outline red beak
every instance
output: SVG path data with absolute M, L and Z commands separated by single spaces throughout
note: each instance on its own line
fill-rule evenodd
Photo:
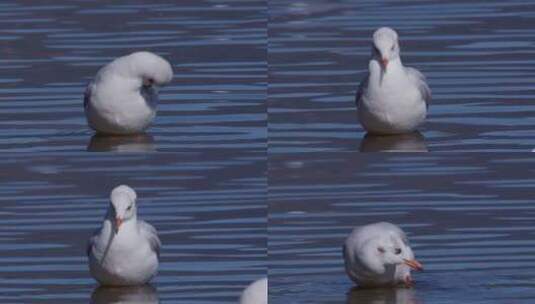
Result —
M 389 62 L 388 59 L 384 58 L 382 58 L 381 61 L 381 63 L 384 69 L 386 70 L 387 66 Z
M 416 260 L 410 260 L 404 259 L 404 264 L 405 264 L 411 268 L 418 271 L 423 271 L 423 266 Z
M 116 228 L 118 233 L 119 228 L 122 224 L 123 223 L 123 219 L 119 218 L 116 218 Z

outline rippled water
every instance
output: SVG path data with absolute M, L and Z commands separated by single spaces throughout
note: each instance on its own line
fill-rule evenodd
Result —
M 188 153 L 137 155 L 88 154 L 83 152 L 75 154 L 12 155 L 0 159 L 0 248 L 0 303 L 90 303 L 115 303 L 119 298 L 128 303 L 168 303 L 236 303 L 243 288 L 253 280 L 266 275 L 267 208 L 266 201 L 265 154 L 249 152 L 237 153 Z M 138 215 L 156 227 L 163 244 L 159 272 L 151 287 L 136 289 L 96 289 L 97 285 L 89 274 L 86 256 L 86 241 L 101 224 L 108 205 L 109 191 L 118 184 L 128 184 L 138 192 Z
M 370 56 L 370 37 L 375 29 L 382 26 L 393 26 L 400 34 L 402 59 L 406 65 L 416 67 L 425 73 L 434 95 L 426 125 L 421 130 L 423 136 L 417 146 L 418 150 L 423 146 L 430 151 L 531 151 L 535 145 L 534 131 L 535 119 L 535 52 L 533 48 L 533 19 L 535 8 L 533 1 L 522 0 L 504 1 L 460 1 L 314 0 L 300 1 L 278 0 L 270 2 L 269 52 L 269 127 L 270 149 L 275 152 L 330 151 L 354 151 L 362 149 L 363 130 L 357 121 L 354 97 L 359 81 L 365 76 Z
M 433 155 L 411 154 L 400 156 L 341 153 L 280 154 L 270 160 L 269 188 L 269 245 L 270 304 L 307 303 L 321 304 L 360 303 L 418 304 L 465 303 L 532 303 L 535 299 L 535 253 L 534 230 L 535 209 L 532 198 L 534 185 L 535 161 L 529 154 L 517 154 L 513 157 L 505 154 L 451 154 Z M 353 227 L 377 221 L 388 221 L 398 224 L 407 232 L 416 256 L 424 265 L 425 271 L 414 275 L 416 283 L 414 290 L 385 290 L 373 291 L 351 290 L 353 284 L 345 275 L 341 247 Z
M 200 0 L 160 1 L 137 1 L 133 4 L 111 3 L 107 1 L 55 1 L 51 4 L 44 1 L 7 1 L 0 2 L 0 151 L 72 151 L 93 150 L 92 130 L 87 127 L 82 107 L 83 91 L 100 67 L 115 58 L 139 50 L 150 50 L 163 56 L 171 62 L 175 73 L 172 83 L 160 91 L 160 103 L 158 115 L 148 133 L 152 140 L 150 144 L 140 147 L 141 151 L 196 151 L 210 149 L 266 149 L 266 80 L 267 11 L 265 1 L 248 0 L 234 1 Z M 121 150 L 126 143 L 100 146 L 100 150 Z

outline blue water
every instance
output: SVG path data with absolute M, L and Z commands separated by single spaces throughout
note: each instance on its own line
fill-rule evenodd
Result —
M 234 150 L 245 149 L 266 150 L 266 107 L 267 64 L 266 55 L 267 33 L 267 9 L 264 1 L 179 1 L 138 1 L 134 4 L 110 3 L 106 1 L 54 1 L 53 5 L 38 1 L 9 1 L 0 2 L 0 131 L 0 151 L 96 151 L 91 145 L 93 132 L 87 126 L 82 106 L 83 92 L 100 67 L 117 57 L 139 50 L 148 50 L 163 56 L 172 64 L 175 74 L 172 83 L 161 90 L 159 113 L 148 133 L 151 138 L 150 144 L 133 148 L 142 151 L 203 151 L 209 149 Z M 124 142 L 100 145 L 98 151 L 122 150 L 130 142 Z
M 270 151 L 276 153 L 322 151 L 371 151 L 395 149 L 390 142 L 372 148 L 362 143 L 365 133 L 358 123 L 354 98 L 359 82 L 365 76 L 371 52 L 370 47 L 372 33 L 377 27 L 390 26 L 399 31 L 402 59 L 405 65 L 417 68 L 427 76 L 433 95 L 427 122 L 420 130 L 422 136 L 415 148 L 412 141 L 404 149 L 438 151 L 531 151 L 535 146 L 533 133 L 535 122 L 535 53 L 532 42 L 535 35 L 532 31 L 535 3 L 524 0 L 502 1 L 463 1 L 327 0 L 288 1 L 270 1 L 269 60 L 269 131 Z
M 506 155 L 502 154 L 409 154 L 402 156 L 379 154 L 374 155 L 353 153 L 324 152 L 303 154 L 282 154 L 270 159 L 269 192 L 269 245 L 270 304 L 313 303 L 317 304 L 338 303 L 440 304 L 459 303 L 532 303 L 535 299 L 535 283 L 533 276 L 535 265 L 534 221 L 535 213 L 531 193 L 535 183 L 533 176 L 535 162 L 529 154 Z M 424 265 L 425 271 L 412 275 L 416 282 L 413 290 L 389 290 L 372 291 L 352 290 L 353 284 L 345 275 L 341 246 L 353 227 L 379 221 L 387 221 L 400 225 L 407 233 L 416 257 Z
M 129 304 L 138 297 L 159 300 L 163 303 L 193 303 L 197 304 L 236 303 L 244 287 L 254 280 L 266 275 L 267 208 L 266 201 L 265 157 L 263 153 L 249 152 L 223 154 L 219 153 L 183 153 L 139 155 L 90 154 L 82 152 L 65 154 L 52 153 L 14 156 L 0 159 L 0 223 L 0 303 L 89 303 L 92 293 L 99 303 L 113 303 L 114 298 L 129 297 Z M 110 189 L 120 184 L 127 184 L 137 191 L 138 216 L 155 226 L 163 243 L 158 274 L 152 282 L 154 289 L 109 291 L 96 289 L 97 285 L 89 274 L 86 256 L 86 242 L 96 228 L 100 227 L 108 206 Z

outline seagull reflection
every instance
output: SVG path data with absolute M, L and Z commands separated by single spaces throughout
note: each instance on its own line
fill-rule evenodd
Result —
M 91 304 L 114 304 L 118 303 L 127 304 L 155 304 L 159 303 L 157 289 L 150 285 L 142 285 L 144 286 L 120 287 L 105 287 L 101 286 L 95 289 L 91 297 Z
M 87 151 L 94 152 L 152 152 L 156 151 L 154 140 L 152 136 L 148 134 L 141 134 L 130 136 L 110 136 L 95 134 L 91 139 L 87 147 Z
M 415 295 L 414 291 L 412 289 L 402 288 L 383 288 L 365 289 L 356 287 L 352 287 L 349 291 L 347 295 L 347 300 L 346 304 L 423 304 Z
M 417 131 L 412 133 L 395 135 L 374 135 L 367 133 L 362 140 L 360 146 L 360 151 L 363 152 L 428 152 L 424 136 L 419 132 Z

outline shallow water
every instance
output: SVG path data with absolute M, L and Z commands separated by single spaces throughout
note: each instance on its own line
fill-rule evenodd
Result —
M 91 148 L 93 131 L 87 127 L 82 106 L 83 93 L 86 85 L 94 76 L 99 68 L 114 58 L 140 50 L 150 50 L 165 57 L 171 62 L 175 73 L 172 83 L 160 91 L 160 102 L 158 115 L 148 133 L 153 138 L 152 145 L 142 147 L 140 151 L 197 151 L 209 149 L 237 150 L 243 148 L 261 150 L 266 148 L 266 74 L 267 12 L 265 1 L 248 0 L 225 2 L 214 0 L 181 0 L 179 5 L 174 1 L 138 1 L 134 4 L 114 4 L 104 1 L 39 1 L 8 1 L 0 2 L 0 131 L 0 151 L 83 151 Z M 111 145 L 103 150 L 115 150 L 123 148 Z
M 529 154 L 517 154 L 513 157 L 505 154 L 409 154 L 401 156 L 346 153 L 311 153 L 298 155 L 293 153 L 277 155 L 269 161 L 269 243 L 270 304 L 312 303 L 317 304 L 363 303 L 418 304 L 465 303 L 532 303 L 535 299 L 535 259 L 534 226 L 535 210 L 531 198 L 535 181 L 533 177 L 535 161 Z M 414 290 L 352 291 L 353 285 L 344 272 L 341 245 L 353 227 L 379 221 L 387 221 L 398 224 L 407 232 L 417 258 L 424 266 L 425 272 L 414 274 L 415 286 Z
M 270 152 L 332 151 L 357 151 L 362 148 L 363 130 L 357 121 L 354 97 L 359 81 L 365 76 L 371 52 L 370 47 L 372 33 L 377 27 L 390 26 L 399 31 L 402 59 L 406 65 L 418 68 L 426 75 L 434 95 L 426 125 L 420 129 L 424 140 L 417 144 L 431 151 L 531 151 L 535 146 L 534 130 L 535 120 L 535 52 L 533 48 L 533 19 L 535 8 L 533 1 L 522 0 L 504 1 L 462 1 L 314 0 L 300 1 L 279 0 L 270 2 L 269 54 L 269 126 Z
M 0 158 L 0 239 L 0 303 L 90 303 L 112 303 L 117 299 L 124 299 L 126 303 L 141 303 L 134 300 L 144 299 L 144 303 L 189 303 L 201 304 L 218 303 L 236 303 L 242 289 L 252 281 L 266 275 L 267 210 L 266 201 L 265 154 L 249 152 L 237 153 L 184 153 L 139 155 L 81 154 L 23 154 Z M 138 192 L 138 215 L 156 227 L 163 244 L 161 254 L 159 273 L 153 281 L 153 288 L 130 290 L 96 289 L 97 285 L 88 272 L 86 253 L 86 241 L 100 225 L 107 209 L 109 193 L 113 187 L 120 184 L 128 184 Z

